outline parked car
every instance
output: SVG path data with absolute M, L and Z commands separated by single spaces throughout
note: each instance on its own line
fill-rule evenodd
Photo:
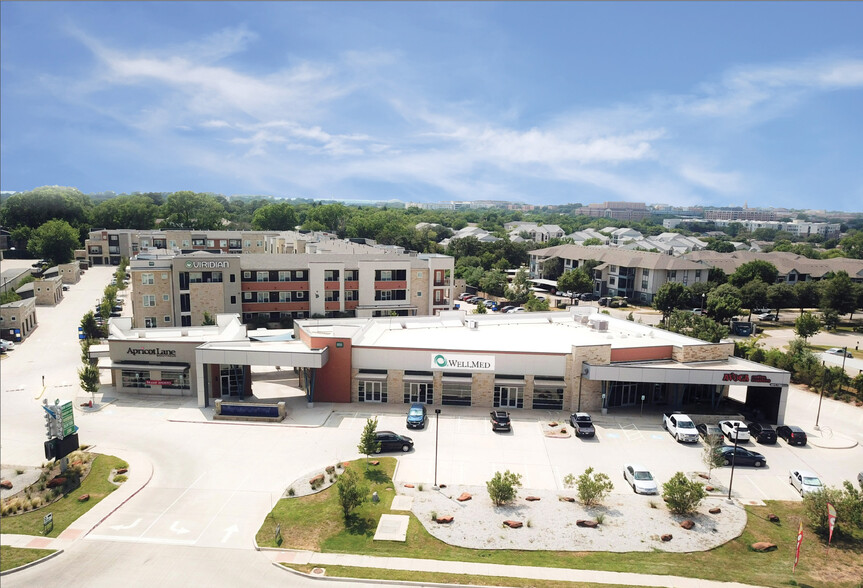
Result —
M 709 439 L 715 440 L 718 444 L 722 444 L 724 441 L 724 434 L 718 426 L 704 423 L 699 423 L 696 428 L 701 438 L 706 441 Z
M 511 306 L 504 306 L 504 307 L 500 309 L 502 313 L 508 313 L 508 312 L 517 307 L 509 305 Z
M 598 296 L 596 294 L 592 293 L 582 293 L 579 297 L 580 300 L 585 301 L 593 301 L 598 300 Z
M 778 316 L 777 314 L 769 313 L 764 313 L 757 316 L 758 319 L 764 321 L 778 321 Z
M 379 453 L 385 451 L 397 451 L 408 452 L 413 446 L 413 440 L 409 437 L 401 435 L 391 431 L 376 431 L 376 441 L 380 443 L 380 449 L 376 452 Z
M 803 470 L 791 470 L 789 474 L 789 482 L 802 496 L 807 493 L 817 492 L 823 489 L 823 485 L 817 475 L 809 471 Z
M 491 309 L 493 310 L 497 309 L 497 302 L 491 300 L 487 300 L 483 303 L 487 309 Z
M 506 312 L 508 313 L 517 313 L 526 312 L 526 309 L 523 307 L 516 307 L 508 311 Z
M 718 424 L 722 432 L 730 441 L 734 441 L 735 436 L 738 442 L 748 442 L 750 438 L 750 433 L 748 428 L 743 421 L 735 420 L 721 420 Z
M 406 419 L 406 424 L 407 428 L 416 428 L 421 429 L 425 427 L 427 420 L 427 410 L 425 405 L 421 403 L 413 403 L 410 407 Z
M 841 356 L 848 358 L 854 357 L 851 353 L 846 351 L 845 349 L 836 347 L 837 348 L 831 348 L 826 350 L 825 353 Z
M 697 315 L 702 315 L 703 311 L 701 308 L 694 308 L 690 311 L 694 314 Z
M 630 485 L 635 493 L 640 494 L 658 494 L 658 486 L 652 475 L 647 468 L 639 465 L 628 464 L 624 466 L 623 474 L 625 479 Z
M 771 425 L 752 421 L 747 423 L 751 437 L 755 439 L 758 443 L 765 444 L 775 444 L 777 440 L 777 435 L 775 430 Z
M 699 436 L 694 422 L 687 415 L 679 413 L 664 413 L 663 422 L 663 426 L 672 436 L 677 442 L 685 442 L 698 443 Z
M 476 295 L 469 293 L 465 292 L 467 293 L 462 293 L 459 297 L 460 300 L 465 301 L 470 298 Z
M 778 427 L 776 431 L 777 436 L 785 440 L 788 444 L 795 445 L 806 445 L 807 441 L 807 434 L 799 427 L 791 425 L 784 425 Z
M 757 309 L 752 309 L 753 314 L 767 314 L 772 312 L 772 309 L 768 308 L 755 308 Z
M 593 425 L 591 417 L 588 413 L 580 412 L 571 414 L 570 423 L 577 437 L 595 437 L 595 429 Z
M 766 460 L 762 454 L 739 447 L 725 446 L 715 448 L 716 453 L 720 455 L 724 458 L 724 465 L 731 465 L 733 459 L 735 465 L 750 465 L 756 467 L 761 467 L 766 465 Z
M 490 414 L 492 429 L 494 431 L 500 430 L 511 431 L 511 422 L 509 413 L 505 411 L 496 410 L 498 411 L 491 411 Z
M 62 289 L 63 291 L 67 291 L 69 290 L 69 286 L 67 285 L 62 285 Z
M 601 297 L 603 298 L 599 298 L 599 305 L 602 306 L 608 306 L 612 300 L 611 297 Z
M 8 351 L 14 349 L 15 346 L 13 342 L 11 341 L 4 340 L 0 340 L 0 348 L 4 351 Z

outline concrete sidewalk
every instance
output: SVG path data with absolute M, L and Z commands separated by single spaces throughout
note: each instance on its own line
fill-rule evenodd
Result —
M 16 547 L 62 550 L 85 536 L 135 495 L 149 483 L 153 474 L 153 466 L 144 454 L 101 448 L 94 446 L 90 448 L 106 454 L 122 454 L 125 460 L 129 464 L 128 479 L 114 491 L 80 517 L 60 533 L 58 537 L 47 537 L 26 535 L 0 534 L 0 544 Z
M 572 582 L 587 582 L 636 586 L 654 586 L 684 588 L 750 588 L 751 585 L 672 576 L 574 569 L 570 568 L 554 568 L 452 561 L 423 559 L 367 556 L 363 555 L 323 553 L 305 551 L 268 551 L 273 562 L 300 565 L 311 565 L 323 567 L 329 565 L 411 571 L 459 574 Z

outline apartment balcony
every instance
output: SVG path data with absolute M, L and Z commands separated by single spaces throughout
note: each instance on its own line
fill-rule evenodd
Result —
M 344 289 L 347 290 L 359 290 L 359 281 L 353 280 L 346 280 L 344 283 Z
M 341 305 L 339 301 L 326 301 L 324 307 L 326 311 L 337 311 L 341 310 Z
M 374 290 L 403 290 L 407 289 L 407 282 L 403 280 L 397 281 L 374 281 Z
M 241 291 L 309 291 L 309 281 L 279 281 L 257 282 L 245 281 L 241 283 Z
M 437 287 L 446 286 L 450 286 L 451 282 L 450 278 L 445 278 L 441 280 L 434 280 L 433 285 Z
M 450 306 L 450 300 L 446 299 L 435 299 L 433 302 L 433 306 Z
M 242 312 L 261 312 L 284 311 L 310 311 L 310 306 L 307 300 L 302 302 L 266 302 L 262 303 L 252 302 L 242 302 Z
M 324 291 L 340 290 L 341 284 L 341 282 L 337 281 L 325 281 L 324 284 Z

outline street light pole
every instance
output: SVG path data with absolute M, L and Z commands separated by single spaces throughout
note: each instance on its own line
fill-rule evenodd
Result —
M 440 489 L 437 482 L 438 456 L 438 448 L 439 426 L 439 416 L 441 412 L 441 409 L 435 409 L 436 418 L 436 422 L 435 426 L 436 430 L 435 439 L 435 458 L 434 481 L 434 490 Z
M 702 316 L 704 314 L 704 310 L 705 304 L 706 293 L 702 293 L 702 297 L 701 295 L 702 301 L 701 308 L 701 312 Z
M 823 398 L 823 394 L 828 372 L 825 367 L 825 363 L 826 362 L 822 361 L 822 384 L 820 392 L 819 401 L 817 412 L 816 421 L 814 428 L 815 430 L 819 430 L 819 421 L 820 417 L 821 403 Z
M 732 454 L 732 458 L 731 465 L 732 466 L 730 479 L 729 483 L 728 494 L 728 500 L 731 500 L 732 487 L 735 467 L 736 457 L 736 451 L 738 446 L 738 442 L 739 432 L 736 426 L 734 429 L 735 433 L 734 446 L 734 450 Z

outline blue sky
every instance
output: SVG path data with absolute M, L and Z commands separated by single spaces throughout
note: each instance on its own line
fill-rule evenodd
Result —
M 419 201 L 497 199 L 546 204 L 622 200 L 681 205 L 740 205 L 863 211 L 863 3 L 453 3 L 1 2 L 0 12 L 0 189 L 27 190 L 40 185 L 72 185 L 85 192 L 190 190 L 291 197 Z

